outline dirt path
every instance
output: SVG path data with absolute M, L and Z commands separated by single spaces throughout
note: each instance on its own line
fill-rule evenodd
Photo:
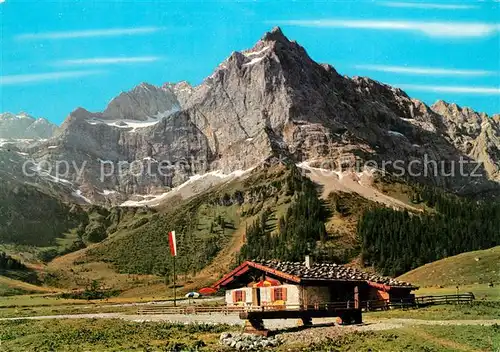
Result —
M 221 314 L 219 313 L 190 315 L 178 314 L 138 315 L 123 313 L 98 313 L 94 314 L 73 314 L 42 316 L 1 318 L 0 321 L 11 320 L 20 320 L 27 319 L 31 320 L 44 319 L 106 319 L 115 318 L 134 321 L 167 321 L 183 323 L 198 322 L 224 323 L 234 325 L 243 325 L 243 321 L 239 318 L 238 314 Z M 489 325 L 500 324 L 500 319 L 480 320 L 432 320 L 410 319 L 401 319 L 392 318 L 369 321 L 365 324 L 341 327 L 339 328 L 348 329 L 352 329 L 358 331 L 373 331 L 397 328 L 405 326 L 424 325 Z M 266 321 L 266 325 L 271 329 L 277 329 L 295 327 L 297 322 L 293 319 L 271 319 Z M 313 324 L 320 326 L 310 330 L 314 330 L 326 328 L 331 328 L 336 319 L 334 318 L 318 318 L 313 320 Z

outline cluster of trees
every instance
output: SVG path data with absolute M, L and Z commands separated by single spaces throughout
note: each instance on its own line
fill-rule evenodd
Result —
M 292 168 L 287 181 L 286 189 L 287 195 L 294 195 L 294 199 L 288 208 L 286 214 L 278 219 L 277 223 L 271 219 L 272 214 L 269 209 L 265 209 L 258 220 L 246 229 L 246 242 L 240 250 L 239 261 L 250 259 L 276 259 L 288 261 L 302 261 L 305 255 L 314 252 L 318 242 L 326 242 L 327 235 L 324 223 L 327 213 L 322 203 L 319 199 L 315 187 L 311 181 L 301 176 L 296 168 Z
M 383 274 L 395 276 L 427 263 L 464 252 L 489 248 L 500 244 L 500 202 L 479 202 L 454 196 L 429 187 L 424 187 L 418 190 L 418 195 L 414 195 L 413 199 L 424 202 L 428 207 L 432 207 L 434 211 L 427 211 L 421 214 L 416 214 L 384 208 L 371 208 L 364 213 L 358 224 L 358 235 L 362 245 L 362 259 L 366 265 L 372 265 Z
M 22 270 L 26 269 L 25 265 L 19 261 L 14 258 L 11 257 L 4 252 L 0 252 L 0 270 Z

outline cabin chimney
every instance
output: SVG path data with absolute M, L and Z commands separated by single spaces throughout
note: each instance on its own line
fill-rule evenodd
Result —
M 305 264 L 306 268 L 311 269 L 311 268 L 313 264 L 313 262 L 310 256 L 308 255 L 306 255 L 305 258 Z

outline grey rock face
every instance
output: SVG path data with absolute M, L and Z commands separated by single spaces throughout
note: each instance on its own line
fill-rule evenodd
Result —
M 104 119 L 126 119 L 144 121 L 153 118 L 160 118 L 180 109 L 180 106 L 173 92 L 168 87 L 157 87 L 146 83 L 142 83 L 129 92 L 123 92 L 117 97 L 111 100 L 101 117 Z
M 460 192 L 483 192 L 497 188 L 500 177 L 498 169 L 499 151 L 499 119 L 440 101 L 431 107 L 406 95 L 403 91 L 364 77 L 343 77 L 331 66 L 314 62 L 300 45 L 287 39 L 278 28 L 268 33 L 249 50 L 233 53 L 215 69 L 214 73 L 195 88 L 184 82 L 158 87 L 142 84 L 112 100 L 103 113 L 92 113 L 80 108 L 70 114 L 54 138 L 28 150 L 36 161 L 74 160 L 78 164 L 87 163 L 83 176 L 78 179 L 75 171 L 68 176 L 91 201 L 102 202 L 102 190 L 117 191 L 123 200 L 131 195 L 164 192 L 183 183 L 191 176 L 213 170 L 220 170 L 226 173 L 250 168 L 273 156 L 282 156 L 297 162 L 308 160 L 320 163 L 325 161 L 336 167 L 353 165 L 355 159 L 372 160 L 377 162 L 401 160 L 405 163 L 426 157 L 448 164 L 461 158 L 484 161 L 480 178 L 432 176 L 418 179 Z M 153 171 L 137 174 L 131 166 L 120 172 L 116 169 L 117 162 L 147 161 Z M 115 164 L 115 170 L 101 181 L 101 169 L 107 161 Z M 159 175 L 160 163 L 166 161 L 172 164 L 167 174 Z M 422 171 L 417 165 L 415 172 Z
M 57 128 L 57 126 L 42 118 L 37 119 L 27 114 L 23 113 L 17 114 L 17 115 L 9 113 L 0 114 L 0 138 L 5 139 L 43 139 L 50 138 L 54 133 Z
M 442 117 L 442 124 L 437 132 L 445 135 L 449 137 L 454 146 L 464 154 L 475 160 L 481 161 L 488 176 L 493 180 L 500 181 L 500 122 L 497 115 L 490 117 L 483 113 L 478 113 L 467 107 L 462 108 L 454 104 L 449 104 L 443 101 L 439 101 L 432 105 L 431 109 Z

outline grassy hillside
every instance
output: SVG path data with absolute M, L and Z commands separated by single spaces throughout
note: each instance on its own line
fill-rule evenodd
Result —
M 28 294 L 53 292 L 57 291 L 56 289 L 35 285 L 22 281 L 3 276 L 0 275 L 0 297 L 19 295 Z
M 125 208 L 119 207 L 108 209 L 94 206 L 78 210 L 79 222 L 61 234 L 53 234 L 53 238 L 39 246 L 13 243 L 0 245 L 2 249 L 27 263 L 35 263 L 45 284 L 57 287 L 72 288 L 85 287 L 93 280 L 98 280 L 103 286 L 128 291 L 123 295 L 152 295 L 165 291 L 165 279 L 172 282 L 172 262 L 167 241 L 167 231 L 176 230 L 178 235 L 177 281 L 183 283 L 187 289 L 195 289 L 198 284 L 207 285 L 237 263 L 249 227 L 265 215 L 266 233 L 273 238 L 279 235 L 279 220 L 291 219 L 288 214 L 290 206 L 298 202 L 297 191 L 311 182 L 299 174 L 291 175 L 292 168 L 282 165 L 259 167 L 245 177 L 215 187 L 206 192 L 185 200 L 171 200 L 155 211 L 144 208 Z M 364 208 L 374 205 L 353 193 L 331 194 L 328 200 L 322 201 L 328 236 L 317 244 L 309 243 L 311 248 L 317 247 L 316 254 L 331 260 L 349 261 L 359 253 L 355 236 L 356 222 Z M 39 264 L 40 259 L 48 263 L 47 267 Z M 289 227 L 296 228 L 291 222 Z M 295 211 L 301 212 L 299 207 Z
M 65 203 L 49 193 L 46 193 L 31 185 L 22 183 L 3 177 L 0 183 L 0 253 L 6 253 L 13 261 L 22 263 L 23 268 L 8 268 L 0 267 L 0 275 L 11 278 L 18 282 L 73 288 L 87 286 L 92 279 L 91 270 L 83 269 L 90 274 L 77 280 L 69 280 L 57 270 L 47 269 L 46 264 L 55 258 L 84 249 L 93 245 L 124 229 L 128 231 L 139 228 L 147 222 L 147 217 L 155 213 L 153 209 L 143 208 L 129 208 L 119 207 L 108 209 L 97 206 L 82 206 Z M 4 280 L 0 288 L 0 293 L 7 294 L 16 294 L 36 291 L 35 286 L 25 289 L 18 286 L 7 285 Z M 72 274 L 72 263 L 65 263 L 64 271 Z M 103 282 L 108 278 L 103 276 Z
M 34 187 L 20 183 L 16 181 L 2 178 L 0 182 L 0 225 L 0 243 L 7 244 L 29 245 L 36 246 L 50 246 L 56 244 L 56 238 L 63 237 L 64 233 L 77 226 L 80 222 L 84 212 L 77 206 L 70 207 L 61 201 L 51 196 L 40 191 Z
M 97 206 L 82 207 L 78 205 L 65 203 L 49 193 L 45 193 L 31 185 L 25 184 L 9 179 L 1 179 L 0 184 L 0 250 L 23 262 L 36 264 L 49 261 L 55 257 L 84 248 L 90 244 L 102 241 L 109 235 L 117 231 L 124 221 L 130 227 L 140 227 L 143 223 L 142 214 L 154 213 L 151 209 L 119 208 L 107 209 Z M 129 219 L 132 223 L 128 223 Z
M 240 261 L 247 258 L 276 256 L 280 258 L 299 260 L 305 255 L 296 248 L 307 249 L 318 260 L 348 263 L 358 258 L 364 244 L 360 241 L 358 221 L 368 212 L 382 208 L 383 204 L 368 200 L 353 192 L 334 192 L 318 204 L 317 193 L 311 187 L 310 181 L 302 175 L 294 173 L 293 167 L 279 166 L 257 168 L 245 178 L 234 180 L 186 200 L 170 201 L 154 213 L 139 209 L 132 210 L 112 209 L 98 216 L 100 223 L 106 223 L 118 212 L 123 212 L 117 225 L 108 226 L 107 237 L 102 241 L 77 252 L 55 259 L 48 267 L 48 283 L 62 287 L 82 287 L 95 278 L 109 287 L 126 291 L 124 295 L 154 295 L 158 292 L 165 292 L 165 277 L 167 285 L 172 282 L 172 263 L 167 238 L 167 231 L 174 230 L 178 233 L 177 283 L 181 283 L 187 291 L 209 284 Z M 413 200 L 415 192 L 409 185 L 396 190 L 401 200 L 421 207 L 413 212 L 414 216 L 431 216 L 437 212 L 426 203 Z M 309 214 L 313 203 L 317 220 Z M 398 220 L 400 210 L 390 210 Z M 323 222 L 325 231 L 318 226 Z M 246 242 L 250 232 L 251 242 Z
M 192 290 L 209 284 L 243 259 L 259 257 L 274 257 L 286 260 L 300 260 L 307 252 L 317 260 L 348 263 L 353 261 L 383 271 L 388 268 L 379 261 L 387 263 L 426 263 L 432 256 L 419 257 L 421 242 L 420 238 L 430 239 L 427 233 L 447 231 L 457 233 L 447 219 L 454 217 L 465 223 L 472 211 L 457 211 L 466 207 L 477 212 L 480 206 L 398 182 L 375 179 L 375 187 L 380 190 L 375 200 L 370 200 L 355 192 L 337 190 L 327 196 L 321 184 L 315 184 L 295 167 L 280 165 L 260 166 L 241 178 L 221 184 L 188 199 L 172 198 L 162 206 L 155 209 L 118 207 L 107 209 L 97 206 L 69 206 L 48 195 L 28 186 L 0 181 L 0 186 L 7 198 L 0 201 L 0 221 L 5 222 L 10 232 L 0 239 L 0 250 L 28 265 L 29 270 L 39 272 L 39 279 L 47 286 L 65 288 L 82 288 L 97 280 L 101 286 L 122 291 L 124 296 L 168 295 L 166 284 L 171 286 L 173 269 L 167 237 L 168 231 L 174 230 L 178 233 L 177 282 L 186 290 Z M 439 256 L 467 247 L 465 243 L 432 237 L 432 243 L 439 243 L 441 248 L 429 254 Z M 493 261 L 479 259 L 477 272 L 481 271 L 485 282 L 492 280 Z M 51 210 L 50 222 L 38 210 L 32 210 L 30 202 L 45 205 Z M 397 200 L 391 203 L 376 201 L 383 192 L 384 197 Z M 438 285 L 449 284 L 446 278 L 435 278 Z M 440 228 L 432 228 L 434 219 L 441 219 Z M 406 277 L 405 280 L 421 285 L 421 281 Z M 24 203 L 29 203 L 26 214 L 22 214 Z M 39 238 L 35 228 L 40 228 L 43 233 Z M 471 232 L 473 228 L 462 226 L 463 230 Z M 14 217 L 20 218 L 20 224 L 13 221 Z M 16 193 L 21 195 L 22 203 L 16 197 Z M 473 222 L 478 225 L 482 215 Z M 478 276 L 471 272 L 470 278 Z M 392 203 L 394 208 L 385 208 Z
M 500 245 L 489 249 L 463 253 L 427 264 L 402 275 L 399 279 L 419 285 L 423 287 L 428 286 L 450 286 L 474 284 L 495 283 L 500 286 Z
M 182 284 L 187 291 L 209 284 L 234 264 L 238 253 L 245 240 L 245 229 L 248 223 L 257 217 L 265 210 L 273 214 L 268 222 L 271 227 L 276 227 L 277 218 L 285 212 L 291 201 L 291 196 L 286 194 L 287 177 L 290 171 L 282 165 L 258 168 L 245 177 L 215 187 L 206 192 L 186 200 L 178 199 L 171 199 L 155 211 L 145 208 L 125 208 L 119 207 L 105 210 L 101 208 L 87 209 L 90 221 L 103 226 L 106 236 L 101 242 L 88 243 L 85 248 L 57 257 L 44 268 L 44 281 L 51 286 L 70 288 L 86 287 L 92 280 L 98 280 L 102 286 L 122 290 L 122 296 L 151 296 L 168 295 L 172 291 L 165 288 L 165 277 L 168 284 L 172 282 L 172 263 L 167 238 L 168 231 L 175 230 L 177 234 L 178 245 L 177 270 L 177 282 Z
M 356 193 L 344 192 L 338 191 L 330 193 L 325 201 L 325 206 L 329 209 L 330 215 L 325 224 L 326 230 L 329 235 L 329 241 L 324 245 L 325 251 L 329 252 L 332 258 L 336 258 L 340 262 L 349 262 L 356 258 L 359 254 L 361 249 L 357 234 L 357 226 L 359 219 L 366 210 L 373 208 L 380 207 L 381 204 L 368 200 Z
M 181 202 L 176 208 L 163 210 L 149 217 L 144 225 L 136 229 L 124 229 L 87 252 L 85 261 L 101 261 L 111 263 L 120 273 L 141 274 L 153 274 L 170 277 L 172 270 L 172 258 L 169 253 L 167 233 L 171 230 L 177 231 L 178 251 L 177 272 L 185 276 L 194 276 L 208 265 L 230 243 L 235 233 L 241 234 L 240 227 L 245 224 L 245 220 L 258 215 L 265 209 L 269 209 L 273 213 L 281 213 L 289 200 L 285 195 L 286 177 L 286 168 L 280 166 L 273 168 L 264 168 L 254 171 L 248 178 L 231 182 Z

